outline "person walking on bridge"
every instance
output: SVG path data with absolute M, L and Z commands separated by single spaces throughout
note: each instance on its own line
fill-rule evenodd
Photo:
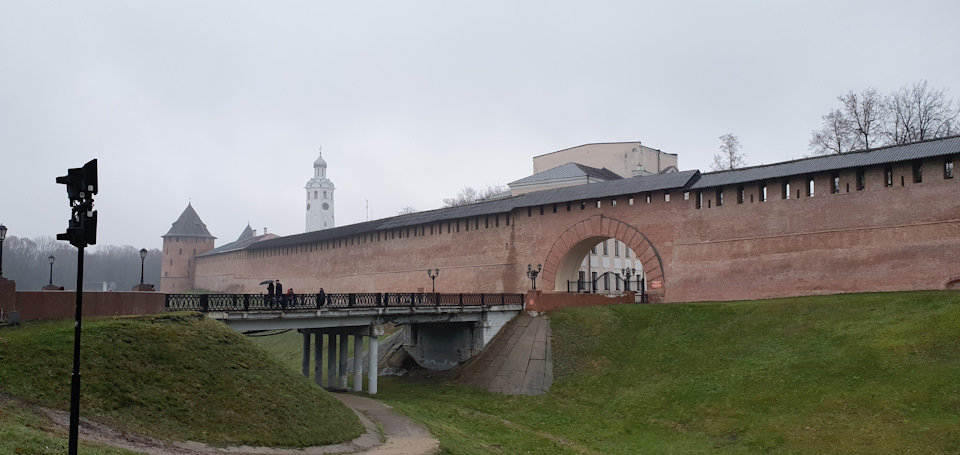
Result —
M 268 307 L 273 307 L 274 291 L 274 282 L 270 281 L 267 285 L 267 293 L 264 304 Z
M 274 282 L 276 283 L 275 290 L 276 301 L 278 305 L 282 310 L 284 306 L 283 303 L 283 288 L 281 283 L 279 279 Z

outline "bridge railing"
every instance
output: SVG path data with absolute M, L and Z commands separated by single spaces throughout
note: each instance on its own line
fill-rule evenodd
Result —
M 495 305 L 522 305 L 524 301 L 524 294 L 497 293 L 492 294 L 480 293 L 331 293 L 329 294 L 304 294 L 286 295 L 280 298 L 259 294 L 166 294 L 165 309 L 169 311 L 185 310 L 206 312 L 211 311 L 260 311 L 293 310 L 387 308 L 466 307 L 487 307 Z

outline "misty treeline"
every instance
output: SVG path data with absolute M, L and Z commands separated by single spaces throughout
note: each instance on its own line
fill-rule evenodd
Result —
M 924 80 L 910 85 L 905 85 L 887 95 L 870 86 L 858 92 L 851 91 L 836 98 L 841 105 L 822 116 L 823 123 L 820 129 L 812 132 L 809 144 L 810 150 L 816 154 L 834 154 L 883 146 L 904 144 L 960 134 L 960 105 L 947 96 L 947 88 L 932 88 Z
M 53 284 L 69 290 L 75 290 L 77 281 L 77 249 L 68 243 L 48 236 L 29 239 L 8 235 L 3 243 L 2 264 L 3 277 L 15 281 L 17 290 L 39 290 L 49 283 L 50 273 L 49 255 L 55 257 L 53 268 Z M 84 259 L 84 275 L 83 282 L 85 291 L 102 291 L 104 281 L 115 291 L 129 291 L 140 282 L 141 266 L 140 249 L 129 246 L 98 245 L 86 248 Z M 162 257 L 160 249 L 150 249 L 143 264 L 144 283 L 153 284 L 159 290 Z

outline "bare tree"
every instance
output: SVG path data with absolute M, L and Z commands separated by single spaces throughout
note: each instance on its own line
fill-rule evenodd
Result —
M 904 85 L 899 90 L 888 97 L 887 104 L 891 117 L 886 129 L 886 135 L 889 142 L 895 144 L 902 144 L 951 135 L 958 129 L 956 124 L 960 110 L 954 106 L 954 102 L 946 96 L 947 89 L 929 89 L 927 81 L 923 80 L 910 86 Z
M 720 153 L 714 156 L 714 161 L 711 165 L 712 171 L 731 170 L 745 166 L 745 154 L 740 151 L 741 145 L 737 136 L 733 135 L 732 132 L 719 137 L 721 143 L 719 147 Z
M 415 213 L 417 212 L 417 209 L 411 206 L 403 206 L 397 213 L 397 215 L 403 215 Z
M 851 126 L 851 121 L 840 109 L 833 109 L 827 114 L 822 116 L 823 124 L 820 130 L 813 130 L 809 145 L 810 149 L 816 154 L 821 155 L 845 153 L 852 150 L 857 142 L 857 138 L 853 133 Z
M 852 149 L 867 149 L 877 145 L 882 134 L 882 125 L 886 117 L 885 101 L 883 96 L 875 87 L 869 87 L 858 93 L 850 91 L 845 95 L 837 97 L 843 107 L 843 114 L 846 119 L 849 132 L 855 139 Z
M 472 204 L 510 190 L 509 188 L 500 184 L 487 184 L 486 188 L 479 191 L 472 187 L 468 186 L 463 187 L 455 197 L 451 198 L 443 198 L 443 207 L 451 207 Z

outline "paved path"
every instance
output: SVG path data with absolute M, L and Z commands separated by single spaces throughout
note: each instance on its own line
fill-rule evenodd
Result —
M 355 411 L 379 423 L 383 429 L 383 435 L 386 440 L 384 444 L 362 453 L 373 455 L 426 455 L 433 454 L 439 451 L 439 441 L 432 437 L 425 427 L 398 413 L 390 406 L 369 398 L 346 394 L 335 394 L 343 403 Z

